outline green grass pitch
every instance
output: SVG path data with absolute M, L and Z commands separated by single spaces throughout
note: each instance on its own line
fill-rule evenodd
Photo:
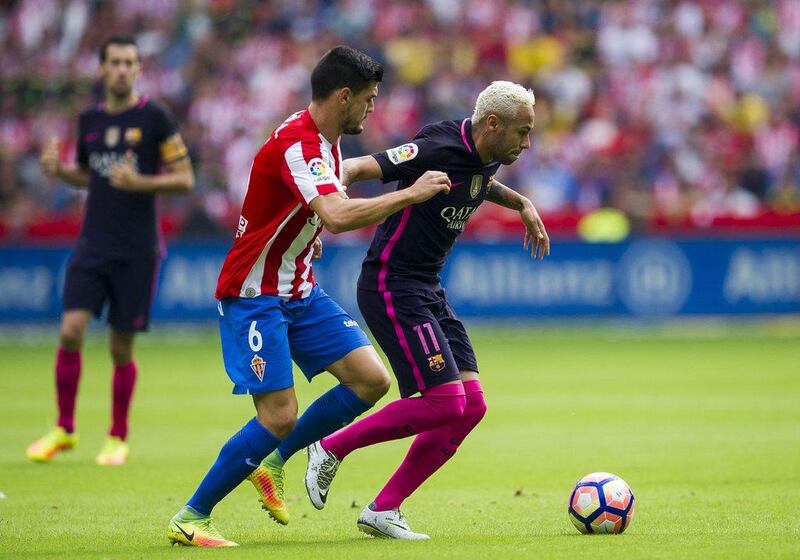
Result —
M 110 367 L 103 334 L 94 334 L 87 344 L 78 404 L 79 448 L 47 465 L 28 463 L 23 448 L 55 420 L 52 369 L 55 333 L 24 345 L 21 335 L 0 336 L 0 556 L 11 558 L 276 558 L 285 559 L 440 558 L 800 558 L 800 328 L 790 323 L 788 328 L 755 325 L 707 330 L 703 328 L 476 328 L 472 330 L 490 410 L 485 420 L 463 445 L 457 455 L 404 505 L 413 529 L 431 534 L 430 542 L 379 542 L 358 533 L 355 519 L 400 461 L 409 441 L 394 442 L 356 452 L 342 465 L 325 510 L 317 513 L 306 499 L 302 478 L 306 458 L 298 454 L 288 465 L 288 501 L 293 520 L 287 528 L 276 525 L 259 509 L 253 488 L 245 482 L 215 509 L 214 516 L 222 533 L 243 546 L 217 551 L 171 548 L 165 536 L 167 522 L 195 488 L 225 440 L 253 414 L 249 398 L 233 396 L 222 368 L 218 340 L 213 330 L 184 334 L 163 330 L 140 337 L 137 352 L 140 374 L 132 415 L 131 460 L 124 468 L 101 468 L 92 463 L 109 423 Z M 625 478 L 636 494 L 636 513 L 630 529 L 622 536 L 581 536 L 567 520 L 566 502 L 574 482 L 591 471 L 606 470 Z M 333 382 L 323 374 L 310 385 L 297 376 L 301 409 Z

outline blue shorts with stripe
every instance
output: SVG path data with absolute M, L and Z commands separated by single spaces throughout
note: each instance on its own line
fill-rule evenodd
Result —
M 370 345 L 369 341 L 357 322 L 317 285 L 308 297 L 290 302 L 276 296 L 261 296 L 253 298 L 229 298 L 219 302 L 219 322 L 223 357 L 226 371 L 234 385 L 233 394 L 258 394 L 280 390 L 293 386 L 292 360 L 296 363 L 309 381 L 328 366 L 360 347 Z
M 466 330 L 447 300 L 445 290 L 440 286 L 419 286 L 415 284 L 401 290 L 370 290 L 359 287 L 357 291 L 359 309 L 375 339 L 390 361 L 402 397 L 407 397 L 431 387 L 460 379 L 460 371 L 478 371 L 477 361 Z

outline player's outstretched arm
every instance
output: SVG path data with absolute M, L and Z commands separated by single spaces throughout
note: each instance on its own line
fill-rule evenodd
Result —
M 164 165 L 165 172 L 157 175 L 146 175 L 138 173 L 134 164 L 132 152 L 129 150 L 126 154 L 125 162 L 113 164 L 109 176 L 109 181 L 112 186 L 120 190 L 136 192 L 170 194 L 184 194 L 192 190 L 194 186 L 194 176 L 190 158 L 186 156 Z
M 523 223 L 526 229 L 522 248 L 528 250 L 530 245 L 531 254 L 534 259 L 541 259 L 550 254 L 550 241 L 543 222 L 532 202 L 512 189 L 500 183 L 494 179 L 485 199 L 507 208 L 519 211 Z
M 383 173 L 381 167 L 373 156 L 368 155 L 356 158 L 349 158 L 343 162 L 342 184 L 346 187 L 356 182 L 375 179 L 383 179 Z
M 319 196 L 310 201 L 310 206 L 320 218 L 327 229 L 335 234 L 353 230 L 377 223 L 410 205 L 426 201 L 440 192 L 448 193 L 450 189 L 450 181 L 446 174 L 438 171 L 427 171 L 410 187 L 369 199 L 359 198 L 349 199 L 343 193 L 337 192 Z
M 46 145 L 40 157 L 40 166 L 47 177 L 60 179 L 78 188 L 85 188 L 89 187 L 90 177 L 89 171 L 77 165 L 65 166 L 61 164 L 59 152 L 59 140 L 53 137 Z

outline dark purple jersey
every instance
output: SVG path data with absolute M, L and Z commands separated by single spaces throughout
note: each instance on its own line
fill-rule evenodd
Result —
M 423 203 L 410 206 L 386 219 L 378 228 L 363 264 L 358 286 L 362 289 L 385 291 L 400 288 L 409 280 L 435 285 L 439 283 L 439 274 L 454 242 L 487 194 L 490 181 L 501 164 L 495 161 L 482 163 L 471 136 L 471 120 L 443 121 L 424 127 L 410 143 L 373 155 L 383 171 L 383 182 L 398 181 L 398 189 L 407 188 L 427 170 L 446 172 L 452 184 L 449 194 L 440 193 Z
M 88 250 L 94 254 L 117 258 L 129 258 L 156 254 L 159 245 L 154 194 L 121 191 L 111 186 L 108 177 L 113 163 L 124 161 L 126 152 L 131 149 L 135 168 L 142 174 L 156 174 L 161 165 L 175 161 L 187 155 L 186 149 L 179 137 L 174 119 L 167 109 L 143 96 L 134 107 L 119 113 L 108 113 L 103 102 L 82 112 L 79 118 L 79 131 L 77 162 L 90 171 L 90 182 L 84 220 L 77 250 Z

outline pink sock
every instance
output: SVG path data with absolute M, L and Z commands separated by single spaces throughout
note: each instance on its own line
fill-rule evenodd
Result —
M 137 373 L 135 362 L 132 362 L 124 366 L 116 366 L 114 370 L 113 383 L 113 405 L 112 410 L 113 422 L 109 435 L 118 437 L 124 440 L 126 439 L 128 430 L 128 417 L 130 405 L 136 381 Z
M 377 412 L 354 423 L 323 439 L 321 445 L 341 461 L 351 452 L 359 448 L 386 441 L 404 438 L 434 428 L 448 424 L 462 415 L 465 404 L 464 389 L 460 383 L 438 385 L 427 390 L 422 397 L 400 399 L 390 403 Z
M 74 413 L 79 380 L 81 372 L 81 356 L 80 351 L 67 351 L 60 347 L 57 351 L 55 369 L 57 400 L 59 412 L 58 426 L 62 427 L 67 432 L 71 434 L 74 430 Z
M 466 437 L 485 415 L 487 409 L 481 385 L 478 380 L 471 380 L 463 383 L 466 394 L 466 407 L 462 417 L 445 426 L 419 434 L 412 444 L 404 460 L 374 501 L 376 511 L 383 511 L 399 508 L 403 501 L 409 496 L 426 480 L 452 457 Z

